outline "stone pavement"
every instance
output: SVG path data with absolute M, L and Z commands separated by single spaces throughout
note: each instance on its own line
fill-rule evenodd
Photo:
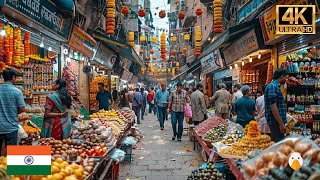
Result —
M 199 151 L 193 151 L 193 143 L 189 139 L 187 132 L 185 131 L 181 142 L 176 140 L 172 142 L 172 135 L 171 120 L 165 121 L 165 128 L 162 132 L 159 126 L 159 122 L 153 114 L 148 114 L 139 126 L 139 130 L 143 135 L 144 137 L 141 141 L 139 147 L 133 150 L 133 161 L 130 163 L 122 163 L 120 166 L 120 180 L 186 180 L 188 175 L 199 166 L 202 164 L 202 159 Z M 183 127 L 187 127 L 186 123 Z

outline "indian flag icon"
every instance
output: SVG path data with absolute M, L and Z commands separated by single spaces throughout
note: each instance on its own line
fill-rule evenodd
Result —
M 7 174 L 10 175 L 50 175 L 51 173 L 51 146 L 7 146 Z

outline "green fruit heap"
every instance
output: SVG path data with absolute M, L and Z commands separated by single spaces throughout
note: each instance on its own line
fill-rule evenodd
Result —
M 213 163 L 209 162 L 206 167 L 207 168 L 199 168 L 191 172 L 193 173 L 189 176 L 188 175 L 188 180 L 223 180 L 223 176 L 215 167 Z
M 203 137 L 203 139 L 208 140 L 212 142 L 216 142 L 222 140 L 223 138 L 226 134 L 227 130 L 227 126 L 225 125 L 219 125 L 215 127 L 208 131 Z

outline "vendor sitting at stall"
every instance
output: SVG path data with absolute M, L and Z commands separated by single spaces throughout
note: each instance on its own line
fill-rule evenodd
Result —
M 52 89 L 56 91 L 48 96 L 46 100 L 45 111 L 44 116 L 44 120 L 41 132 L 41 136 L 46 138 L 51 137 L 55 138 L 56 140 L 60 140 L 68 138 L 70 134 L 71 128 L 71 116 L 69 110 L 72 104 L 71 100 L 71 96 L 69 95 L 67 90 L 66 87 L 66 83 L 65 81 L 61 79 L 57 79 L 52 85 Z
M 241 87 L 241 92 L 243 93 L 243 97 L 239 99 L 235 102 L 235 114 L 237 115 L 236 122 L 244 127 L 248 124 L 249 124 L 250 121 L 255 119 L 254 115 L 255 115 L 256 108 L 255 101 L 251 98 L 249 97 L 250 93 L 250 87 L 247 85 Z

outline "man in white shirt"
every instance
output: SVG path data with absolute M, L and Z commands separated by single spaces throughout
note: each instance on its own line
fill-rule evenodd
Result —
M 243 97 L 243 94 L 240 89 L 241 89 L 241 85 L 239 84 L 235 84 L 233 87 L 233 93 L 234 91 L 232 99 L 232 104 L 234 105 L 236 101 L 237 100 Z
M 256 120 L 257 118 L 258 125 L 260 132 L 265 134 L 270 133 L 270 129 L 267 123 L 265 116 L 265 107 L 264 94 L 266 87 L 267 86 L 263 86 L 262 89 L 262 95 L 257 98 L 256 101 L 256 105 L 257 115 Z

